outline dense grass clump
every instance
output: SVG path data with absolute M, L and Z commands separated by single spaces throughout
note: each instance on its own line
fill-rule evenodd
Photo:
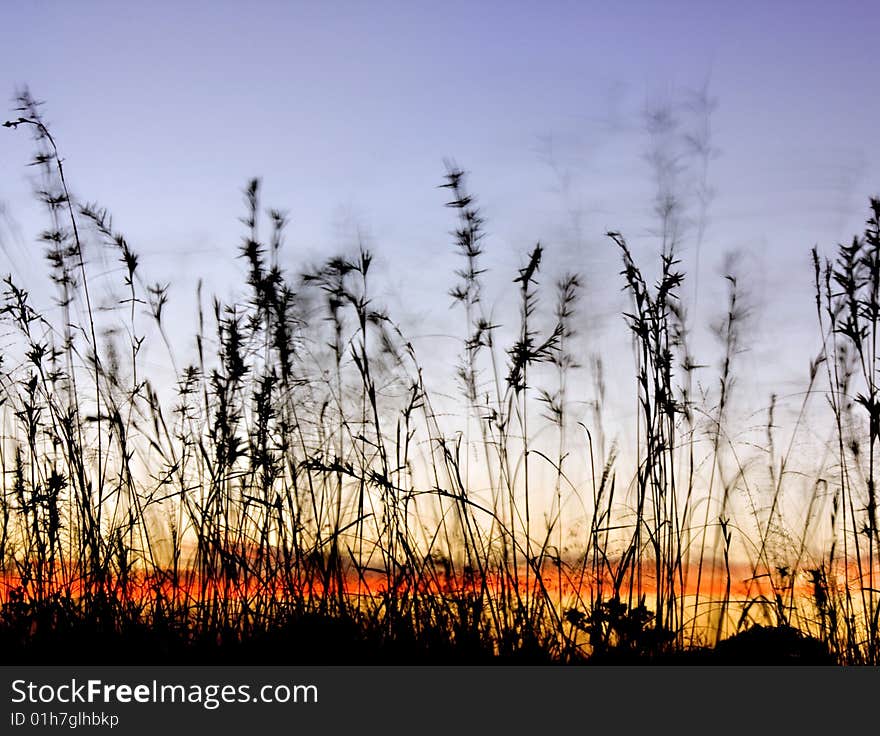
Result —
M 0 466 L 0 649 L 21 661 L 324 662 L 736 662 L 759 650 L 764 662 L 878 664 L 878 534 L 875 465 L 880 435 L 880 382 L 876 371 L 880 314 L 880 201 L 872 200 L 867 230 L 827 261 L 814 251 L 816 303 L 823 348 L 811 366 L 800 424 L 815 393 L 828 397 L 835 455 L 814 480 L 798 527 L 784 516 L 792 449 L 777 457 L 772 401 L 767 423 L 766 474 L 744 460 L 732 443 L 728 412 L 747 311 L 736 274 L 729 273 L 726 315 L 714 327 L 723 353 L 714 391 L 696 391 L 678 254 L 678 212 L 661 175 L 657 206 L 662 236 L 658 279 L 647 278 L 621 232 L 607 234 L 622 260 L 621 284 L 632 303 L 623 320 L 635 350 L 636 446 L 606 445 L 603 423 L 605 382 L 601 357 L 577 354 L 584 277 L 574 272 L 559 276 L 551 299 L 540 280 L 547 252 L 537 243 L 511 281 L 519 304 L 516 325 L 499 325 L 485 305 L 485 223 L 462 170 L 449 163 L 441 189 L 457 219 L 452 238 L 462 262 L 449 293 L 458 310 L 461 351 L 451 363 L 461 391 L 451 421 L 448 398 L 430 388 L 422 360 L 400 326 L 375 300 L 373 255 L 363 247 L 290 275 L 279 263 L 288 218 L 278 209 L 263 210 L 258 180 L 247 183 L 240 255 L 247 267 L 242 299 L 199 304 L 196 352 L 183 363 L 168 324 L 168 287 L 145 277 L 137 254 L 103 207 L 73 198 L 58 149 L 35 101 L 25 91 L 9 128 L 33 133 L 47 227 L 41 238 L 58 305 L 52 316 L 37 311 L 26 287 L 13 274 L 3 279 Z M 591 418 L 580 422 L 572 409 L 572 380 L 586 371 L 595 387 Z M 116 278 L 114 310 L 98 309 L 94 284 Z M 114 253 L 118 266 L 109 276 L 92 273 L 92 252 Z M 172 386 L 146 370 L 163 349 L 175 378 Z M 633 458 L 633 476 L 621 483 L 623 454 Z

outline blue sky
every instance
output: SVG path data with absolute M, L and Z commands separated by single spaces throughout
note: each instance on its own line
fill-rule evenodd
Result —
M 705 325 L 720 309 L 724 286 L 717 273 L 727 251 L 742 251 L 756 307 L 752 351 L 742 359 L 768 379 L 754 390 L 766 393 L 771 381 L 794 392 L 818 343 L 812 320 L 809 248 L 848 239 L 865 221 L 868 195 L 880 193 L 880 97 L 876 92 L 876 3 L 591 2 L 295 3 L 294 2 L 6 3 L 0 25 L 0 90 L 8 98 L 25 83 L 41 100 L 62 148 L 74 193 L 108 207 L 139 253 L 149 280 L 172 281 L 172 308 L 193 316 L 195 277 L 223 296 L 231 296 L 241 264 L 234 259 L 240 235 L 241 189 L 252 175 L 264 179 L 266 204 L 288 209 L 291 219 L 285 259 L 290 270 L 355 244 L 358 232 L 375 251 L 385 301 L 414 336 L 458 332 L 446 293 L 457 265 L 449 234 L 454 214 L 443 208 L 443 158 L 452 157 L 467 171 L 488 223 L 487 260 L 500 295 L 537 239 L 546 246 L 546 281 L 565 268 L 585 271 L 594 345 L 617 342 L 621 301 L 618 255 L 603 234 L 608 229 L 621 230 L 647 262 L 657 250 L 651 210 L 654 193 L 644 111 L 669 104 L 686 130 L 693 121 L 683 104 L 705 84 L 718 105 L 710 120 L 713 151 L 706 178 L 714 191 L 702 247 L 697 342 L 714 362 Z M 43 269 L 34 237 L 44 225 L 30 200 L 28 144 L 20 133 L 0 134 L 0 200 L 17 227 L 5 228 L 1 270 L 38 280 Z M 694 226 L 680 242 L 685 266 L 694 266 Z M 693 170 L 681 176 L 682 196 L 693 204 Z M 442 350 L 425 336 L 423 351 Z

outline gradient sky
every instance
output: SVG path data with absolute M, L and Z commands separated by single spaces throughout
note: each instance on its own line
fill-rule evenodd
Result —
M 487 260 L 501 294 L 537 239 L 546 246 L 546 283 L 565 267 L 585 271 L 592 331 L 585 339 L 597 344 L 621 334 L 619 260 L 604 231 L 621 230 L 648 263 L 659 246 L 651 235 L 653 187 L 643 112 L 653 105 L 670 103 L 685 121 L 688 93 L 706 86 L 718 105 L 711 119 L 713 157 L 707 177 L 716 194 L 709 211 L 700 276 L 698 324 L 706 324 L 722 307 L 724 282 L 717 276 L 726 251 L 741 250 L 755 309 L 751 351 L 742 357 L 760 393 L 798 391 L 818 342 L 811 303 L 809 250 L 815 243 L 827 250 L 862 228 L 869 195 L 880 194 L 880 97 L 877 93 L 878 5 L 866 2 L 313 2 L 47 2 L 5 3 L 0 11 L 0 91 L 9 99 L 24 84 L 41 100 L 60 144 L 74 193 L 108 207 L 141 257 L 148 280 L 172 281 L 172 308 L 192 317 L 194 277 L 205 276 L 209 290 L 230 297 L 243 264 L 236 260 L 243 185 L 252 175 L 264 178 L 265 204 L 288 209 L 291 219 L 285 259 L 291 269 L 356 244 L 358 231 L 375 251 L 385 302 L 414 337 L 460 333 L 461 316 L 450 314 L 447 293 L 458 261 L 450 241 L 453 213 L 443 208 L 443 158 L 452 157 L 471 174 L 469 184 L 487 217 Z M 45 272 L 35 237 L 44 224 L 30 197 L 29 143 L 22 132 L 0 131 L 0 200 L 9 219 L 0 225 L 0 268 L 31 282 Z M 685 264 L 693 266 L 693 232 L 681 242 Z M 447 349 L 424 337 L 423 359 Z M 709 350 L 706 329 L 698 327 L 697 343 Z M 716 354 L 697 355 L 714 365 Z

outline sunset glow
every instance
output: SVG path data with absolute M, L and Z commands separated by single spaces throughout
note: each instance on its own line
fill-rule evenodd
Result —
M 92 651 L 94 661 L 281 663 L 297 658 L 336 663 L 719 663 L 764 656 L 767 662 L 880 666 L 880 215 L 874 5 L 634 3 L 331 3 L 198 2 L 125 7 L 52 3 L 9 5 L 0 24 L 0 79 L 10 99 L 0 138 L 0 471 L 0 649 L 27 663 Z

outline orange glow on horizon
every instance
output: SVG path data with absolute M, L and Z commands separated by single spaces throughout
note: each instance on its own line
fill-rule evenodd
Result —
M 314 570 L 282 570 L 273 580 L 264 580 L 254 573 L 237 576 L 209 575 L 192 568 L 179 568 L 176 574 L 168 570 L 152 574 L 130 573 L 124 579 L 112 578 L 103 585 L 104 592 L 124 600 L 147 601 L 154 598 L 186 605 L 217 599 L 245 599 L 266 597 L 281 601 L 335 595 L 369 598 L 384 596 L 390 592 L 445 596 L 500 595 L 545 595 L 551 600 L 569 601 L 571 605 L 614 597 L 615 587 L 609 575 L 599 582 L 588 571 L 582 575 L 566 571 L 561 575 L 548 563 L 538 580 L 533 569 L 520 568 L 517 572 L 460 573 L 452 575 L 440 570 L 416 579 L 416 572 L 404 570 L 393 575 L 373 568 L 358 570 L 350 565 L 339 573 L 321 574 Z M 755 574 L 751 564 L 730 565 L 729 590 L 726 570 L 720 566 L 703 565 L 702 575 L 695 566 L 684 566 L 674 582 L 673 591 L 664 585 L 664 593 L 674 592 L 677 597 L 700 597 L 707 600 L 772 598 L 776 593 L 800 599 L 814 598 L 816 586 L 802 570 L 794 581 L 777 573 L 773 580 L 768 572 Z M 63 579 L 60 570 L 55 570 L 41 582 L 12 571 L 0 572 L 0 604 L 5 604 L 27 592 L 27 598 L 48 598 L 58 594 L 76 599 L 102 588 L 97 583 L 88 585 L 83 577 Z M 645 597 L 647 606 L 657 593 L 652 564 L 643 563 L 639 581 L 625 575 L 618 587 L 619 597 L 636 601 Z M 851 589 L 868 588 L 867 581 L 860 587 L 858 568 L 853 563 L 846 570 L 840 569 L 836 585 L 830 577 L 825 592 L 830 595 L 841 586 L 844 576 Z M 876 570 L 874 579 L 880 579 L 880 570 Z

